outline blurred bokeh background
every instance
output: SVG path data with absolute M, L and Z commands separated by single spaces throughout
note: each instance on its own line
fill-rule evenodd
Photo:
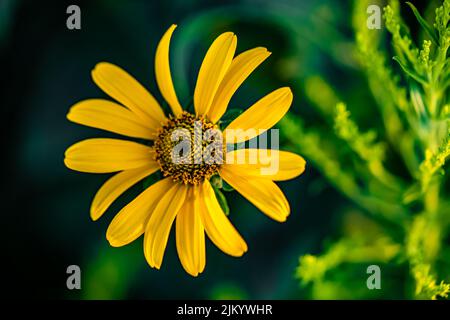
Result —
M 325 131 L 331 130 L 311 106 L 312 91 L 321 90 L 320 79 L 325 78 L 348 104 L 362 129 L 375 126 L 379 118 L 364 75 L 359 68 L 353 55 L 352 5 L 351 1 L 251 0 L 86 1 L 77 3 L 81 9 L 81 30 L 68 30 L 66 9 L 72 2 L 0 0 L 0 37 L 3 77 L 1 110 L 2 114 L 2 239 L 2 287 L 12 297 L 85 299 L 174 298 L 311 299 L 309 288 L 301 287 L 295 275 L 299 257 L 307 253 L 320 253 L 325 244 L 341 232 L 345 214 L 360 215 L 360 209 L 333 188 L 311 163 L 302 177 L 280 184 L 291 204 L 292 212 L 286 223 L 280 224 L 270 220 L 236 192 L 226 194 L 230 207 L 230 218 L 249 245 L 249 251 L 240 259 L 229 257 L 207 242 L 207 267 L 199 278 L 193 278 L 184 272 L 178 260 L 173 233 L 170 238 L 161 271 L 153 270 L 146 263 L 142 250 L 142 238 L 123 248 L 111 248 L 105 238 L 106 228 L 116 212 L 142 190 L 142 184 L 137 185 L 118 200 L 98 222 L 92 222 L 89 216 L 90 201 L 107 176 L 72 172 L 63 165 L 63 155 L 66 148 L 75 142 L 89 137 L 108 136 L 108 133 L 70 123 L 65 117 L 71 105 L 82 99 L 107 96 L 91 81 L 90 72 L 99 61 L 109 61 L 122 67 L 133 75 L 161 101 L 153 73 L 154 52 L 160 37 L 173 22 L 178 24 L 171 46 L 172 73 L 180 101 L 189 101 L 202 58 L 212 40 L 223 31 L 234 31 L 238 37 L 238 52 L 257 46 L 266 46 L 273 54 L 243 85 L 231 102 L 231 107 L 245 108 L 273 89 L 287 85 L 292 87 L 295 99 L 290 112 L 301 117 L 306 125 L 313 124 Z M 70 291 L 66 287 L 66 267 L 72 264 L 79 265 L 82 271 L 82 289 Z M 405 272 L 392 271 L 400 286 L 394 285 L 385 298 L 403 297 Z M 360 281 L 361 289 L 365 288 L 366 264 L 352 266 L 353 281 Z M 368 297 L 377 297 L 377 293 L 368 292 Z M 425 7 L 417 2 L 418 9 Z

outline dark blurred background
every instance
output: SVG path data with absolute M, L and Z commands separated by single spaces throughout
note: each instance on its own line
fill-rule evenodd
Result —
M 171 0 L 167 1 L 105 1 L 65 2 L 0 0 L 0 40 L 4 81 L 2 87 L 2 163 L 3 173 L 2 186 L 3 288 L 11 297 L 120 299 L 125 298 L 226 298 L 285 299 L 308 298 L 294 276 L 300 254 L 320 252 L 322 242 L 334 234 L 340 212 L 351 204 L 329 186 L 311 165 L 300 178 L 280 184 L 291 204 L 292 212 L 286 223 L 280 224 L 269 219 L 237 193 L 226 193 L 231 211 L 230 218 L 249 245 L 249 251 L 240 259 L 229 257 L 207 242 L 207 269 L 196 279 L 183 272 L 176 253 L 174 235 L 171 235 L 161 271 L 148 267 L 142 252 L 142 237 L 127 247 L 111 248 L 105 238 L 108 224 L 119 209 L 143 189 L 140 183 L 118 200 L 98 222 L 92 222 L 89 216 L 90 201 L 108 175 L 85 174 L 71 171 L 63 165 L 64 150 L 74 142 L 90 137 L 109 136 L 104 132 L 70 123 L 65 117 L 71 105 L 82 99 L 107 96 L 91 81 L 90 72 L 96 63 L 106 60 L 119 65 L 133 75 L 161 101 L 153 73 L 154 52 L 161 36 L 172 23 L 178 24 L 171 46 L 172 73 L 180 101 L 188 101 L 193 90 L 197 71 L 208 46 L 215 37 L 225 31 L 234 31 L 238 37 L 238 52 L 257 46 L 266 46 L 273 54 L 245 83 L 231 102 L 231 107 L 247 107 L 271 90 L 287 85 L 293 87 L 295 99 L 290 112 L 303 115 L 306 121 L 318 121 L 310 111 L 299 79 L 315 74 L 324 74 L 335 80 L 337 88 L 349 102 L 366 97 L 368 92 L 357 90 L 366 83 L 348 55 L 348 45 L 352 38 L 350 17 L 351 5 L 345 1 L 242 0 L 234 1 Z M 82 289 L 70 291 L 66 287 L 66 267 L 72 264 L 79 265 L 82 271 Z M 81 30 L 67 30 L 66 25 L 66 7 L 75 3 L 81 7 Z

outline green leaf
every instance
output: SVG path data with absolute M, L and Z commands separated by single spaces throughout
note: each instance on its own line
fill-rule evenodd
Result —
M 438 47 L 439 43 L 438 37 L 435 31 L 420 14 L 416 8 L 412 3 L 408 2 L 405 3 L 412 9 L 412 10 L 416 18 L 420 24 L 423 28 L 429 35 L 434 44 Z
M 223 182 L 222 177 L 221 179 L 220 175 L 216 174 L 217 175 L 213 175 L 210 179 L 210 182 L 212 186 L 219 189 L 222 188 Z
M 394 56 L 393 59 L 394 60 L 398 63 L 405 73 L 415 80 L 424 85 L 427 85 L 427 81 L 423 77 L 419 75 L 414 71 L 409 68 L 403 64 L 398 56 Z
M 143 188 L 144 190 L 148 188 L 150 186 L 157 182 L 161 179 L 161 174 L 159 171 L 149 176 L 143 180 L 142 185 L 143 183 Z
M 226 182 L 227 181 L 222 180 L 222 190 L 226 192 L 230 192 L 234 191 L 234 188 Z
M 216 187 L 213 186 L 214 191 L 217 199 L 222 209 L 227 216 L 229 215 L 229 207 L 226 198 L 222 192 Z
M 404 192 L 402 199 L 403 203 L 407 205 L 418 200 L 422 197 L 423 193 L 421 186 L 419 183 L 415 183 Z

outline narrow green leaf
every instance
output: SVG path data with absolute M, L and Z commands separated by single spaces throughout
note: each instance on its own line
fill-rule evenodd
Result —
M 222 180 L 222 190 L 226 192 L 230 192 L 234 191 L 234 188 L 226 182 L 227 181 Z
M 419 75 L 414 71 L 409 68 L 402 63 L 398 56 L 394 56 L 393 59 L 394 60 L 398 63 L 405 73 L 418 82 L 424 85 L 427 85 L 427 81 L 423 77 Z
M 217 199 L 222 209 L 227 216 L 229 215 L 229 207 L 226 198 L 222 192 L 216 187 L 213 186 L 214 191 Z
M 420 14 L 419 12 L 413 4 L 409 2 L 405 2 L 412 10 L 416 18 L 425 31 L 428 33 L 431 39 L 436 46 L 440 45 L 439 44 L 438 36 L 434 30 Z

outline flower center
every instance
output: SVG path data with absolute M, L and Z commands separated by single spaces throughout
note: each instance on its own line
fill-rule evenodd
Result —
M 169 119 L 166 124 L 159 129 L 154 145 L 156 160 L 159 164 L 162 172 L 164 176 L 169 176 L 176 182 L 182 182 L 185 184 L 198 184 L 206 179 L 209 179 L 212 175 L 217 174 L 220 167 L 223 162 L 224 148 L 221 131 L 219 130 L 218 126 L 203 118 L 199 118 L 184 111 L 181 115 Z

